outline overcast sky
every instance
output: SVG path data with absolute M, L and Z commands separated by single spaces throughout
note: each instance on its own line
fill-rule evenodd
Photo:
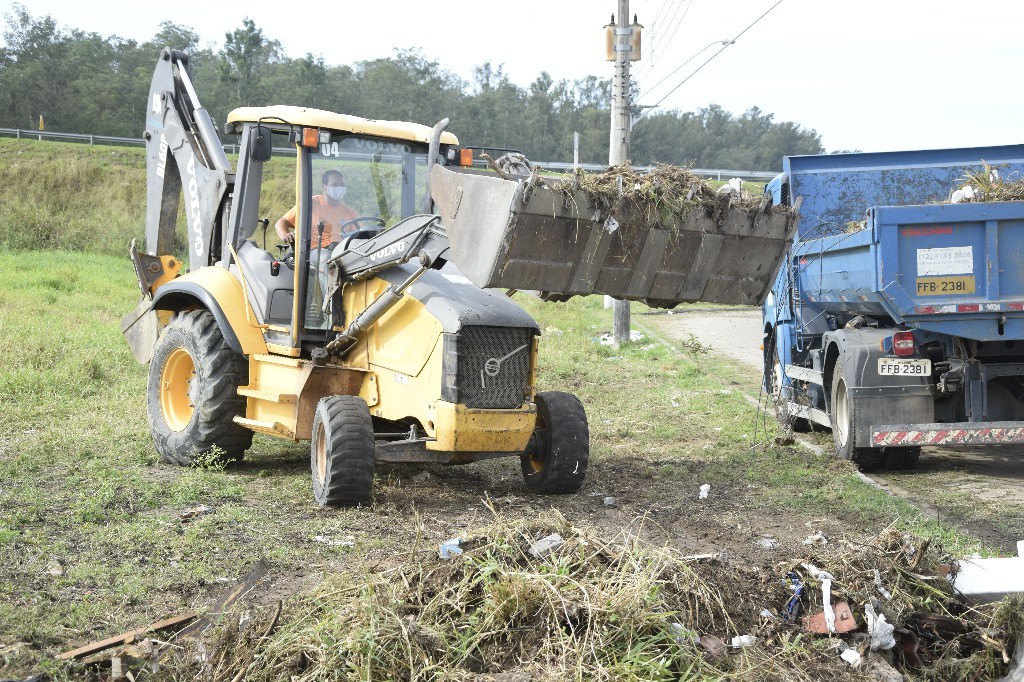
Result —
M 991 0 L 856 0 L 783 0 L 758 21 L 778 0 L 631 0 L 630 8 L 643 26 L 643 58 L 631 68 L 643 94 L 639 102 L 687 112 L 715 102 L 736 115 L 753 106 L 818 132 L 827 150 L 853 149 L 876 151 L 1024 143 L 1020 124 L 1024 92 L 1019 83 L 1024 62 L 1024 41 L 1020 39 L 1024 2 Z M 557 80 L 612 76 L 612 65 L 604 59 L 604 27 L 617 7 L 617 0 L 561 0 L 502 2 L 483 0 L 375 0 L 371 2 L 279 3 L 239 3 L 184 0 L 165 2 L 104 2 L 103 7 L 79 0 L 33 0 L 22 3 L 35 18 L 51 15 L 61 26 L 144 41 L 152 37 L 165 19 L 195 29 L 206 46 L 222 47 L 225 33 L 239 27 L 247 16 L 270 38 L 279 40 L 290 58 L 312 53 L 335 65 L 394 55 L 394 49 L 420 48 L 424 56 L 470 81 L 474 67 L 488 61 L 503 68 L 512 81 L 524 88 L 544 70 Z M 731 39 L 757 22 L 718 55 L 719 41 Z M 713 55 L 711 62 L 680 86 L 696 67 Z M 0 0 L 5 15 L 13 3 Z

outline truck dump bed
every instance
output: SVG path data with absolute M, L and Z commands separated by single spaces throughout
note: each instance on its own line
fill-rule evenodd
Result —
M 1024 338 L 1024 202 L 989 203 L 943 204 L 872 208 L 866 230 L 802 242 L 793 253 L 800 259 L 800 286 L 806 301 L 827 311 L 888 316 L 900 323 L 926 330 L 982 341 Z
M 1006 178 L 1019 178 L 1024 171 L 1024 145 L 988 148 L 798 157 L 784 159 L 784 173 L 771 189 L 802 199 L 799 238 L 793 249 L 800 299 L 817 312 L 885 316 L 912 327 L 978 340 L 1024 339 L 1024 202 L 942 204 L 970 170 L 979 171 L 986 162 Z
M 624 300 L 642 301 L 654 307 L 671 307 L 679 303 L 700 301 L 730 304 L 758 304 L 767 296 L 797 226 L 794 211 L 769 206 L 758 209 L 731 208 L 712 213 L 697 205 L 666 223 L 663 218 L 646 219 L 630 207 L 604 208 L 584 191 L 560 191 L 535 178 L 506 179 L 490 173 L 450 169 L 435 164 L 430 175 L 431 193 L 452 247 L 452 259 L 460 269 L 476 286 L 540 291 L 547 300 L 563 300 L 576 295 L 605 294 Z

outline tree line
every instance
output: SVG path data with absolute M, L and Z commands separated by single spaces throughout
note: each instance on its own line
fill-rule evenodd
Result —
M 143 42 L 61 27 L 51 16 L 35 17 L 22 5 L 14 4 L 7 18 L 0 53 L 0 127 L 35 129 L 41 116 L 50 131 L 131 137 L 142 135 L 149 87 L 159 50 L 166 47 L 188 51 L 199 99 L 219 124 L 233 107 L 286 104 L 306 106 L 377 119 L 412 121 L 430 126 L 446 116 L 461 143 L 519 150 L 534 160 L 572 160 L 574 131 L 580 133 L 580 162 L 607 163 L 610 126 L 611 79 L 590 76 L 576 81 L 556 80 L 544 71 L 525 89 L 511 82 L 501 66 L 486 62 L 476 67 L 470 83 L 417 50 L 395 49 L 393 57 L 332 66 L 310 53 L 298 59 L 287 56 L 280 45 L 247 17 L 237 29 L 226 33 L 222 48 L 201 47 L 199 35 L 190 27 L 163 21 L 153 39 Z M 665 111 L 647 114 L 632 134 L 630 155 L 633 165 L 667 164 L 764 170 L 778 169 L 783 155 L 823 153 L 820 134 L 793 122 L 776 122 L 773 115 L 754 107 L 737 116 L 713 104 L 693 112 Z

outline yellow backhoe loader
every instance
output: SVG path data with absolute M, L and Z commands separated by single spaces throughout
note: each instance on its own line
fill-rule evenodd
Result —
M 589 462 L 589 432 L 584 406 L 571 393 L 534 391 L 540 331 L 532 317 L 495 288 L 535 290 L 551 300 L 600 292 L 662 306 L 692 299 L 755 303 L 769 288 L 794 226 L 784 221 L 691 227 L 666 238 L 666 230 L 650 229 L 633 254 L 586 197 L 556 196 L 524 177 L 510 179 L 466 168 L 472 157 L 444 127 L 372 120 L 290 105 L 235 109 L 228 116 L 225 132 L 238 137 L 238 163 L 233 171 L 210 116 L 198 102 L 184 52 L 162 50 L 150 90 L 146 122 L 148 197 L 145 251 L 130 249 L 143 298 L 121 327 L 137 361 L 149 364 L 148 413 L 153 439 L 162 461 L 185 466 L 201 455 L 238 460 L 250 446 L 254 432 L 309 442 L 314 499 L 321 505 L 356 505 L 370 502 L 376 462 L 465 463 L 495 457 L 518 457 L 527 488 L 538 493 L 572 493 L 582 486 Z M 294 204 L 294 245 L 274 253 L 265 248 L 268 223 Z M 284 178 L 264 172 L 275 146 L 295 151 L 294 165 Z M 174 254 L 178 206 L 183 202 L 187 226 L 188 268 Z M 344 178 L 344 200 L 325 199 L 327 180 L 333 173 Z M 336 208 L 332 219 L 324 219 L 324 201 Z M 743 253 L 728 248 L 739 239 Z

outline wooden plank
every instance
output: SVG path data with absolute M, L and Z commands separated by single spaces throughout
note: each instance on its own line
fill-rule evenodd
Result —
M 198 613 L 191 611 L 182 615 L 160 621 L 99 641 L 95 642 L 58 655 L 58 660 L 74 660 L 123 644 L 131 644 L 141 635 L 151 632 L 156 632 L 185 624 L 198 617 Z

